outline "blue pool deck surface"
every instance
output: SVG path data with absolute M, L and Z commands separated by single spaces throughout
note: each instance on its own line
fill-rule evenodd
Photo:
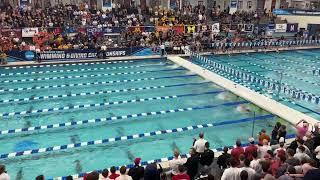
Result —
M 208 61 L 211 61 L 232 69 L 232 72 L 224 72 L 220 71 L 220 75 L 236 82 L 244 85 L 249 88 L 276 100 L 279 102 L 319 120 L 320 118 L 320 88 L 320 49 L 312 49 L 310 50 L 301 50 L 261 53 L 248 53 L 229 55 L 215 55 L 207 56 Z M 286 93 L 277 89 L 273 89 L 261 84 L 261 81 L 270 82 L 282 88 L 286 88 L 289 90 Z M 195 63 L 212 70 L 212 71 L 216 70 L 212 65 L 193 59 Z M 249 76 L 238 77 L 234 75 L 237 73 L 242 73 Z M 260 83 L 257 83 L 258 79 Z
M 116 166 L 131 164 L 135 157 L 140 157 L 145 161 L 171 156 L 174 149 L 178 149 L 183 153 L 187 153 L 192 144 L 194 138 L 201 132 L 205 132 L 205 137 L 211 144 L 211 148 L 219 148 L 228 145 L 233 145 L 236 139 L 241 139 L 245 144 L 253 131 L 254 136 L 264 127 L 269 133 L 277 120 L 286 123 L 275 116 L 255 106 L 249 102 L 206 80 L 184 68 L 174 64 L 170 61 L 158 59 L 72 64 L 64 64 L 0 68 L 0 144 L 0 164 L 5 164 L 12 178 L 32 179 L 41 173 L 48 177 L 57 177 L 76 174 Z M 289 126 L 289 133 L 294 131 Z M 251 112 L 244 111 L 249 108 Z M 252 129 L 253 119 L 255 124 Z

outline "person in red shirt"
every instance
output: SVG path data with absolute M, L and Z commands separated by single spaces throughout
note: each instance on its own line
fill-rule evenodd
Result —
M 173 180 L 190 180 L 190 179 L 189 175 L 185 173 L 185 169 L 183 165 L 179 165 L 178 168 L 179 173 L 178 174 L 173 176 L 172 179 Z
M 273 176 L 275 176 L 278 170 L 281 166 L 282 165 L 283 165 L 286 160 L 286 157 L 282 155 L 278 156 L 278 158 L 275 158 L 275 159 L 271 161 L 271 171 Z
M 245 152 L 244 154 L 246 158 L 247 159 L 251 161 L 252 160 L 253 160 L 252 154 L 253 152 L 257 152 L 258 149 L 256 145 L 255 146 L 254 138 L 252 137 L 250 138 L 249 139 L 249 143 L 248 147 L 245 148 Z
M 236 161 L 237 159 L 238 165 L 240 162 L 239 158 L 241 154 L 244 154 L 244 150 L 242 146 L 241 148 L 241 142 L 242 141 L 238 140 L 236 142 L 236 146 L 233 150 L 232 148 L 231 155 Z
M 109 177 L 110 180 L 114 180 L 118 177 L 120 176 L 120 175 L 116 173 L 116 169 L 113 165 L 110 169 L 111 175 Z

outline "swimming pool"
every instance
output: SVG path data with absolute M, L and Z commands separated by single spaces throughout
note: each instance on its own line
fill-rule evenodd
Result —
M 5 164 L 12 179 L 33 179 L 36 175 L 43 174 L 47 177 L 55 177 L 75 174 L 113 166 L 130 165 L 135 157 L 140 157 L 145 161 L 171 156 L 173 150 L 177 148 L 183 153 L 187 153 L 195 136 L 200 132 L 205 132 L 205 138 L 209 140 L 212 148 L 216 148 L 234 144 L 235 139 L 239 138 L 245 142 L 252 133 L 256 134 L 263 128 L 270 130 L 278 118 L 191 72 L 168 61 L 159 59 L 149 59 L 145 60 L 96 62 L 88 63 L 42 65 L 1 68 L 0 73 L 1 78 L 0 85 L 0 164 Z M 240 110 L 245 106 L 251 109 L 250 113 Z M 254 128 L 251 124 L 255 120 Z
M 220 69 L 218 73 L 229 79 L 244 85 L 256 91 L 266 95 L 292 108 L 302 112 L 316 119 L 320 119 L 320 92 L 319 88 L 320 84 L 320 69 L 319 64 L 320 54 L 320 49 L 315 49 L 311 50 L 306 50 L 286 51 L 278 53 L 277 52 L 261 53 L 237 54 L 228 56 L 226 55 L 220 55 L 208 56 L 208 62 L 205 62 L 194 59 L 196 63 L 207 67 L 212 70 L 218 70 L 209 62 L 215 62 L 224 67 Z M 230 67 L 230 70 L 225 69 Z

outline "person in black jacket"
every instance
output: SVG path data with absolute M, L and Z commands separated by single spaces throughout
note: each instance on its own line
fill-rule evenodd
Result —
M 160 165 L 160 169 L 157 168 L 157 164 L 155 163 L 151 163 L 153 164 L 148 164 L 145 169 L 144 178 L 144 180 L 160 180 L 160 176 L 162 171 L 162 167 Z
M 204 152 L 201 156 L 200 160 L 200 164 L 204 166 L 210 166 L 212 163 L 214 159 L 214 153 L 210 148 L 209 142 L 206 142 L 205 144 L 205 148 Z
M 218 157 L 217 163 L 219 167 L 219 168 L 224 169 L 226 169 L 227 168 L 227 164 L 228 162 L 231 158 L 231 154 L 228 153 L 228 149 L 229 151 L 228 147 L 224 147 L 223 152 L 223 154 Z
M 144 177 L 144 169 L 143 167 L 139 165 L 141 160 L 141 158 L 137 158 L 134 160 L 134 164 L 135 164 L 133 168 L 130 168 L 129 173 L 128 171 L 128 175 L 132 177 L 133 180 L 139 180 Z
M 198 171 L 199 157 L 197 154 L 195 149 L 193 148 L 191 148 L 190 152 L 190 156 L 187 160 L 187 161 L 184 165 L 187 169 L 187 174 L 189 175 L 190 179 L 195 179 L 193 178 L 197 175 Z

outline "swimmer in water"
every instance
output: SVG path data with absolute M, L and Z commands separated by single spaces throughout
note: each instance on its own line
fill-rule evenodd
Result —
M 20 168 L 16 175 L 16 178 L 14 179 L 18 180 L 22 180 L 23 178 L 23 168 Z
M 129 150 L 126 151 L 128 159 L 131 161 L 132 161 L 136 158 L 135 157 L 131 151 Z
M 78 135 L 73 135 L 71 136 L 70 137 L 70 142 L 73 144 L 77 144 L 75 143 L 80 142 L 80 139 Z
M 124 136 L 124 131 L 125 131 L 123 127 L 117 127 L 116 130 L 119 136 Z
M 80 174 L 82 172 L 82 168 L 81 163 L 79 160 L 75 160 L 74 162 L 75 164 L 75 170 L 77 174 Z
M 237 111 L 242 112 L 240 113 L 245 113 L 250 112 L 249 106 L 248 108 L 247 105 L 242 104 L 238 106 L 237 107 Z
M 31 111 L 35 108 L 32 106 L 30 106 L 28 110 L 28 112 L 33 112 Z
M 31 127 L 32 123 L 30 121 L 26 121 L 24 125 L 25 128 L 27 128 Z
M 176 151 L 181 152 L 175 141 L 173 143 L 172 141 L 171 147 L 172 151 Z
M 34 94 L 32 95 L 31 95 L 29 99 L 33 100 L 34 99 L 36 95 Z

